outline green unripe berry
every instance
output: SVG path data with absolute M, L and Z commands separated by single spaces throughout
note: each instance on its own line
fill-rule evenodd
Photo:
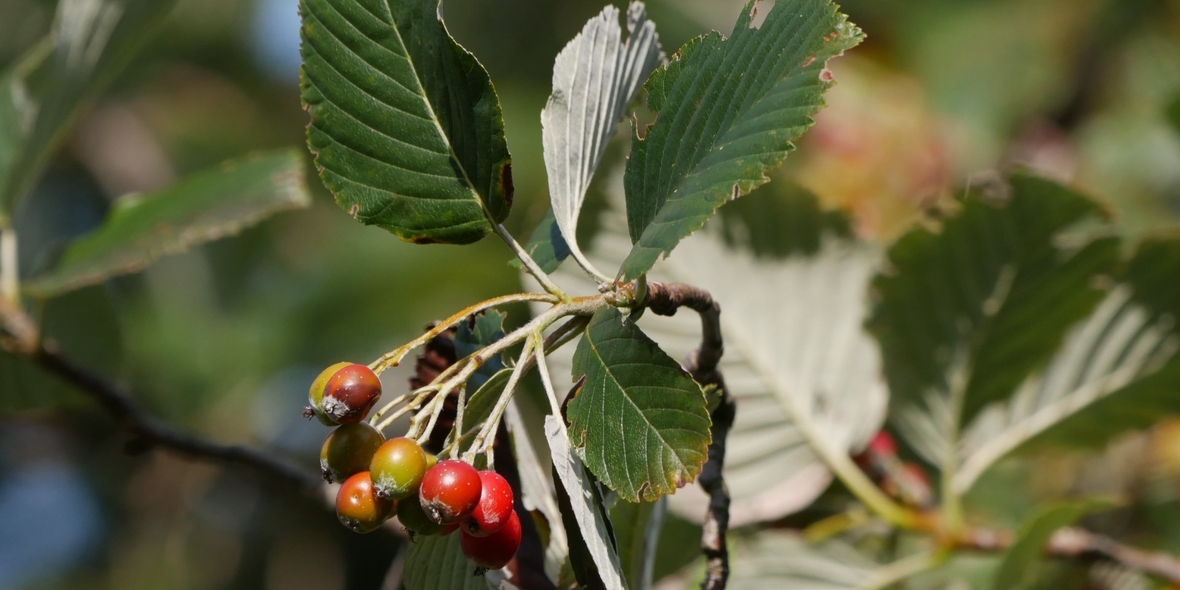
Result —
M 310 406 L 304 411 L 304 417 L 310 417 L 308 412 L 313 412 L 316 418 L 323 424 L 327 426 L 336 426 L 338 423 L 323 413 L 322 408 L 323 404 L 322 400 L 325 386 L 329 378 L 342 368 L 351 364 L 347 362 L 339 362 L 323 370 L 316 378 L 313 382 L 309 390 L 309 402 Z
M 369 467 L 377 494 L 384 498 L 400 499 L 416 495 L 423 477 L 427 470 L 427 455 L 414 440 L 403 437 L 389 439 L 379 447 L 373 456 Z
M 405 529 L 413 534 L 430 536 L 443 532 L 444 526 L 435 522 L 428 517 L 415 497 L 405 501 L 398 502 L 397 513 L 398 520 Z
M 323 478 L 330 483 L 342 482 L 349 477 L 357 473 L 368 470 L 373 455 L 385 440 L 382 433 L 365 421 L 341 426 L 332 431 L 326 439 L 321 449 L 320 464 Z

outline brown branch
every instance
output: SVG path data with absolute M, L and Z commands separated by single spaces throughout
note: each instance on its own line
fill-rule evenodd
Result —
M 702 327 L 702 342 L 686 361 L 686 368 L 700 385 L 717 387 L 721 395 L 720 403 L 712 412 L 712 440 L 708 449 L 708 459 L 698 479 L 710 499 L 702 533 L 701 548 L 706 560 L 706 575 L 701 585 L 702 590 L 722 590 L 726 588 L 729 572 L 729 558 L 726 539 L 729 522 L 730 498 L 722 474 L 728 434 L 736 416 L 736 405 L 726 389 L 722 376 L 717 367 L 724 350 L 720 321 L 720 306 L 706 290 L 686 284 L 653 282 L 649 285 L 644 305 L 658 315 L 670 316 L 683 306 L 699 313 Z
M 1180 584 L 1180 561 L 1176 556 L 1163 552 L 1145 550 L 1121 543 L 1111 538 L 1076 527 L 1065 527 L 1056 531 L 1045 546 L 1044 553 L 1047 557 L 1088 562 L 1104 560 L 1115 562 L 1131 569 L 1162 578 L 1173 584 Z M 1011 532 L 982 529 L 974 529 L 966 532 L 955 544 L 955 548 L 987 552 L 1006 551 L 1016 540 Z
M 140 452 L 159 447 L 190 459 L 239 465 L 258 471 L 319 500 L 323 498 L 324 483 L 319 478 L 304 470 L 275 458 L 260 450 L 238 445 L 221 445 L 176 428 L 151 415 L 135 402 L 127 392 L 60 353 L 52 343 L 37 343 L 31 347 L 25 342 L 11 348 L 13 352 L 71 384 L 97 401 L 102 408 L 122 423 L 134 436 L 126 447 L 129 452 Z

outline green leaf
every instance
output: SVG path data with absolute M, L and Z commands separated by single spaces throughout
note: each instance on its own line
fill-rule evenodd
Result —
M 339 205 L 363 223 L 380 226 L 406 241 L 465 244 L 479 240 L 507 217 L 512 199 L 512 176 L 499 101 L 483 65 L 451 38 L 441 20 L 440 0 L 302 0 L 302 99 L 312 118 L 307 135 L 322 180 L 335 196 Z
M 1015 541 L 1005 554 L 996 575 L 993 586 L 994 590 L 1016 590 L 1031 581 L 1031 571 L 1036 563 L 1042 559 L 1045 545 L 1057 530 L 1071 525 L 1085 515 L 1111 509 L 1115 505 L 1107 500 L 1092 499 L 1062 503 L 1042 508 L 1022 526 Z
M 1119 254 L 1118 239 L 1087 240 L 1067 234 L 1081 223 L 1095 220 L 1102 211 L 1095 203 L 1050 181 L 1019 174 L 1012 176 L 1010 187 L 994 195 L 975 190 L 959 198 L 959 212 L 942 220 L 940 230 L 916 229 L 899 240 L 889 251 L 889 269 L 872 283 L 878 303 L 869 324 L 881 344 L 892 397 L 892 417 L 917 450 L 938 465 L 957 443 L 957 435 L 941 429 L 951 421 L 955 432 L 991 403 L 1008 399 L 1032 372 L 1045 364 L 1062 344 L 1066 331 L 1089 314 L 1107 294 L 1100 279 L 1114 272 Z
M 721 320 L 726 342 L 720 369 L 739 408 L 727 442 L 725 480 L 733 502 L 730 509 L 731 527 L 776 520 L 811 504 L 828 486 L 833 478 L 821 455 L 848 455 L 859 451 L 882 426 L 888 397 L 878 345 L 862 326 L 869 313 L 868 286 L 882 259 L 881 248 L 854 240 L 842 215 L 822 211 L 814 198 L 795 189 L 783 194 L 776 185 L 724 206 L 704 229 L 683 241 L 676 256 L 652 270 L 649 279 L 688 283 L 708 290 L 722 306 Z M 700 345 L 700 321 L 696 314 L 683 312 L 668 318 L 646 313 L 638 325 L 674 358 L 685 358 Z M 600 267 L 619 264 L 631 248 L 620 206 L 606 213 L 590 257 Z M 710 499 L 693 485 L 669 498 L 671 511 L 699 523 Z M 572 293 L 595 292 L 596 284 L 571 265 L 554 275 Z M 549 358 L 555 375 L 571 366 L 571 352 L 565 347 Z
M 702 390 L 682 368 L 631 322 L 625 323 L 619 309 L 610 308 L 594 314 L 573 357 L 574 378 L 585 376 L 585 383 L 568 406 L 571 443 L 589 470 L 623 499 L 632 502 L 653 500 L 693 481 L 706 461 L 710 422 Z
M 556 57 L 553 75 L 553 91 L 542 113 L 544 155 L 555 222 L 572 254 L 584 268 L 596 274 L 602 274 L 591 266 L 578 247 L 576 232 L 579 215 L 592 178 L 621 119 L 642 83 L 663 60 L 654 24 L 647 19 L 643 2 L 631 2 L 627 14 L 628 39 L 624 43 L 618 21 L 619 9 L 610 4 L 588 21 L 581 31 Z
M 405 562 L 403 581 L 407 590 L 487 590 L 490 586 L 483 576 L 473 575 L 475 568 L 462 553 L 459 533 L 443 536 L 419 536 L 411 543 Z
M 985 410 L 968 428 L 962 438 L 959 467 L 954 479 L 956 491 L 966 492 L 987 469 L 1004 456 L 1042 443 L 1095 448 L 1105 445 L 1117 434 L 1154 424 L 1169 415 L 1180 413 L 1180 401 L 1175 394 L 1180 388 L 1180 359 L 1176 358 L 1180 340 L 1171 329 L 1174 322 L 1152 313 L 1134 300 L 1128 286 L 1117 286 L 1092 315 L 1067 335 L 1065 344 L 1043 370 L 1026 380 L 1008 402 Z
M 1176 132 L 1180 134 L 1180 94 L 1176 94 L 1169 102 L 1166 108 L 1166 116 L 1168 121 Z
M 192 246 L 233 234 L 279 211 L 309 206 L 310 200 L 305 184 L 302 158 L 293 149 L 274 153 L 249 157 L 226 163 L 215 169 L 196 174 L 173 186 L 155 193 L 128 195 L 118 200 L 101 227 L 71 244 L 51 272 L 34 278 L 23 286 L 28 295 L 42 298 L 54 296 L 119 275 L 138 272 L 163 255 L 180 252 Z
M 1176 288 L 1176 277 L 1180 276 L 1180 237 L 1150 239 L 1143 242 L 1127 265 L 1123 287 L 1116 288 L 1085 326 L 1080 329 L 1075 345 L 1059 354 L 1060 360 L 1051 365 L 1041 382 L 1048 384 L 1051 378 L 1072 384 L 1073 390 L 1058 403 L 1069 412 L 1042 430 L 1032 430 L 1030 444 L 1043 443 L 1094 448 L 1103 446 L 1116 436 L 1130 430 L 1145 428 L 1180 412 L 1180 330 L 1174 318 L 1180 317 L 1180 292 Z
M 492 309 L 477 314 L 460 323 L 454 337 L 457 358 L 464 358 L 492 344 L 504 336 L 503 324 L 506 318 L 505 314 L 498 310 Z M 489 378 L 505 367 L 503 360 L 499 354 L 487 360 L 468 381 L 466 389 L 470 392 L 482 387 Z
M 562 235 L 555 218 L 552 208 L 534 230 L 525 248 L 526 251 L 543 272 L 550 273 L 556 271 L 571 253 L 571 248 Z M 519 259 L 515 258 L 509 264 L 520 270 L 523 266 Z
M 153 32 L 175 4 L 175 0 L 61 0 L 50 36 L 23 56 L 11 70 L 0 76 L 0 225 L 5 224 L 18 201 L 24 197 L 83 110 L 127 63 L 149 33 Z
M 610 517 L 616 537 L 618 555 L 629 587 L 639 590 L 651 588 L 657 546 L 667 508 L 667 497 L 663 497 L 655 502 L 633 503 L 619 500 L 610 509 Z
M 649 108 L 659 116 L 643 136 L 634 135 L 625 181 L 629 231 L 634 246 L 619 272 L 629 281 L 650 270 L 661 253 L 669 253 L 680 240 L 702 227 L 720 205 L 739 197 L 768 181 L 764 173 L 780 164 L 793 148 L 792 142 L 814 123 L 810 117 L 823 106 L 822 93 L 833 83 L 825 62 L 859 43 L 864 35 L 826 0 L 778 0 L 758 29 L 750 27 L 757 2 L 748 2 L 728 40 L 715 32 L 689 42 L 665 68 L 655 72 L 646 84 Z
M 544 428 L 559 488 L 558 498 L 569 541 L 570 556 L 580 584 L 589 585 L 589 578 L 595 578 L 607 588 L 613 590 L 626 587 L 615 546 L 609 520 L 605 517 L 600 495 L 594 483 L 570 448 L 569 434 L 559 418 L 550 415 L 545 417 Z M 592 563 L 583 562 L 588 555 Z

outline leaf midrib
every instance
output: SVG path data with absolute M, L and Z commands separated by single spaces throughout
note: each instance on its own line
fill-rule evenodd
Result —
M 387 22 L 405 53 L 405 58 L 413 74 L 415 84 L 418 88 L 417 95 L 424 105 L 437 132 L 443 143 L 447 146 L 450 158 L 460 172 L 466 188 L 474 196 L 490 223 L 492 219 L 485 196 L 480 194 L 471 180 L 465 165 L 458 157 L 450 138 L 442 127 L 438 114 L 433 107 L 421 82 L 422 78 L 419 73 L 398 25 L 393 16 L 393 10 L 389 0 L 385 0 L 381 3 L 386 9 Z M 365 61 L 349 48 L 352 56 L 362 62 Z M 443 34 L 449 37 L 449 33 L 444 27 Z M 327 4 L 332 6 L 332 0 L 324 0 Z M 338 110 L 348 113 L 337 106 Z
M 656 437 L 664 446 L 671 451 L 682 471 L 686 466 L 674 447 L 663 437 L 661 431 L 653 424 L 639 407 L 632 399 L 609 366 L 607 366 L 596 341 L 588 337 L 589 344 L 594 352 L 594 356 L 602 367 L 605 373 L 623 394 L 623 397 L 627 402 L 642 418 L 647 425 L 650 431 L 654 432 Z M 627 471 L 629 483 L 631 478 L 629 467 Z M 631 489 L 638 491 L 637 487 L 632 484 Z M 680 394 L 685 393 L 680 390 L 673 390 Z M 604 391 L 603 398 L 605 403 L 606 396 Z
M 789 69 L 782 79 L 772 84 L 756 99 L 736 109 L 724 108 L 712 108 L 706 117 L 710 118 L 719 115 L 723 118 L 718 124 L 718 132 L 703 153 L 698 149 L 694 149 L 689 165 L 695 170 L 677 181 L 671 178 L 666 184 L 659 182 L 668 188 L 659 192 L 666 194 L 665 203 L 693 177 L 700 173 L 696 168 L 711 154 L 716 153 L 718 146 L 727 143 L 726 139 L 736 126 L 735 122 L 740 121 L 743 116 L 770 95 L 777 86 L 784 81 L 799 75 L 799 68 L 796 66 Z M 728 105 L 732 105 L 735 98 L 743 95 L 743 91 L 758 75 L 746 75 L 733 90 L 732 96 L 728 100 Z M 782 46 L 789 49 L 794 47 L 801 33 L 801 28 L 796 28 L 790 37 Z M 729 62 L 743 56 L 735 49 L 726 54 L 720 66 L 724 67 Z M 667 160 L 667 149 L 661 149 L 661 170 L 671 169 Z M 697 120 L 703 109 L 695 109 L 688 121 L 687 126 L 691 127 Z M 723 77 L 716 76 L 710 82 L 708 87 L 704 90 L 705 97 Z M 751 34 L 744 34 L 740 41 L 756 43 L 759 39 Z M 772 68 L 774 60 L 764 59 L 761 64 L 763 69 Z M 685 147 L 681 142 L 673 160 L 678 161 Z M 648 226 L 653 225 L 658 215 L 659 207 Z M 758 31 L 762 35 L 768 35 L 771 31 Z M 727 122 L 724 118 L 726 114 L 733 114 Z M 695 88 L 699 75 L 691 87 Z M 721 39 L 718 43 L 725 43 L 726 39 Z M 667 141 L 665 147 L 673 141 Z M 708 64 L 701 64 L 702 69 Z M 722 125 L 726 129 L 721 132 Z

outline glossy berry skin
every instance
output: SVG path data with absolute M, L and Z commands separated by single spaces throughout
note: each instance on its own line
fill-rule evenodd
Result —
M 382 387 L 379 379 L 374 372 L 364 365 L 352 363 L 338 363 L 326 369 L 317 377 L 309 391 L 309 411 L 319 418 L 321 422 L 330 425 L 355 423 L 364 419 L 380 397 Z
M 339 426 L 327 437 L 321 449 L 320 462 L 322 477 L 329 483 L 342 482 L 352 475 L 369 469 L 372 456 L 385 441 L 384 437 L 377 429 L 365 422 L 360 422 Z
M 471 514 L 479 502 L 482 490 L 482 483 L 478 473 L 473 467 L 460 461 L 446 460 L 439 462 L 424 475 L 419 491 L 419 498 L 424 511 L 430 519 L 437 523 L 445 525 L 457 524 Z
M 345 527 L 357 533 L 368 533 L 378 529 L 396 510 L 396 501 L 378 498 L 374 492 L 369 472 L 361 472 L 349 477 L 342 485 L 337 494 L 336 507 L 338 518 Z
M 378 495 L 385 498 L 400 499 L 409 497 L 417 493 L 420 484 L 427 470 L 427 456 L 420 446 L 413 440 L 405 437 L 397 437 L 384 442 L 376 451 L 372 457 L 369 468 Z
M 481 471 L 479 474 L 482 486 L 480 500 L 475 509 L 462 524 L 463 531 L 467 534 L 476 537 L 486 537 L 492 534 L 504 526 L 513 514 L 513 504 L 514 496 L 510 485 L 506 479 L 493 471 Z
M 463 552 L 471 561 L 481 568 L 492 570 L 502 568 L 512 560 L 520 546 L 521 540 L 521 523 L 516 513 L 512 512 L 507 522 L 495 532 L 486 537 L 474 537 L 464 532 L 461 536 L 460 545 Z
M 323 424 L 327 426 L 335 426 L 339 423 L 322 413 L 322 401 L 324 388 L 329 378 L 339 370 L 351 364 L 347 362 L 341 362 L 330 366 L 322 371 L 316 378 L 309 389 L 309 405 L 304 412 L 304 417 L 310 417 L 313 415 Z

